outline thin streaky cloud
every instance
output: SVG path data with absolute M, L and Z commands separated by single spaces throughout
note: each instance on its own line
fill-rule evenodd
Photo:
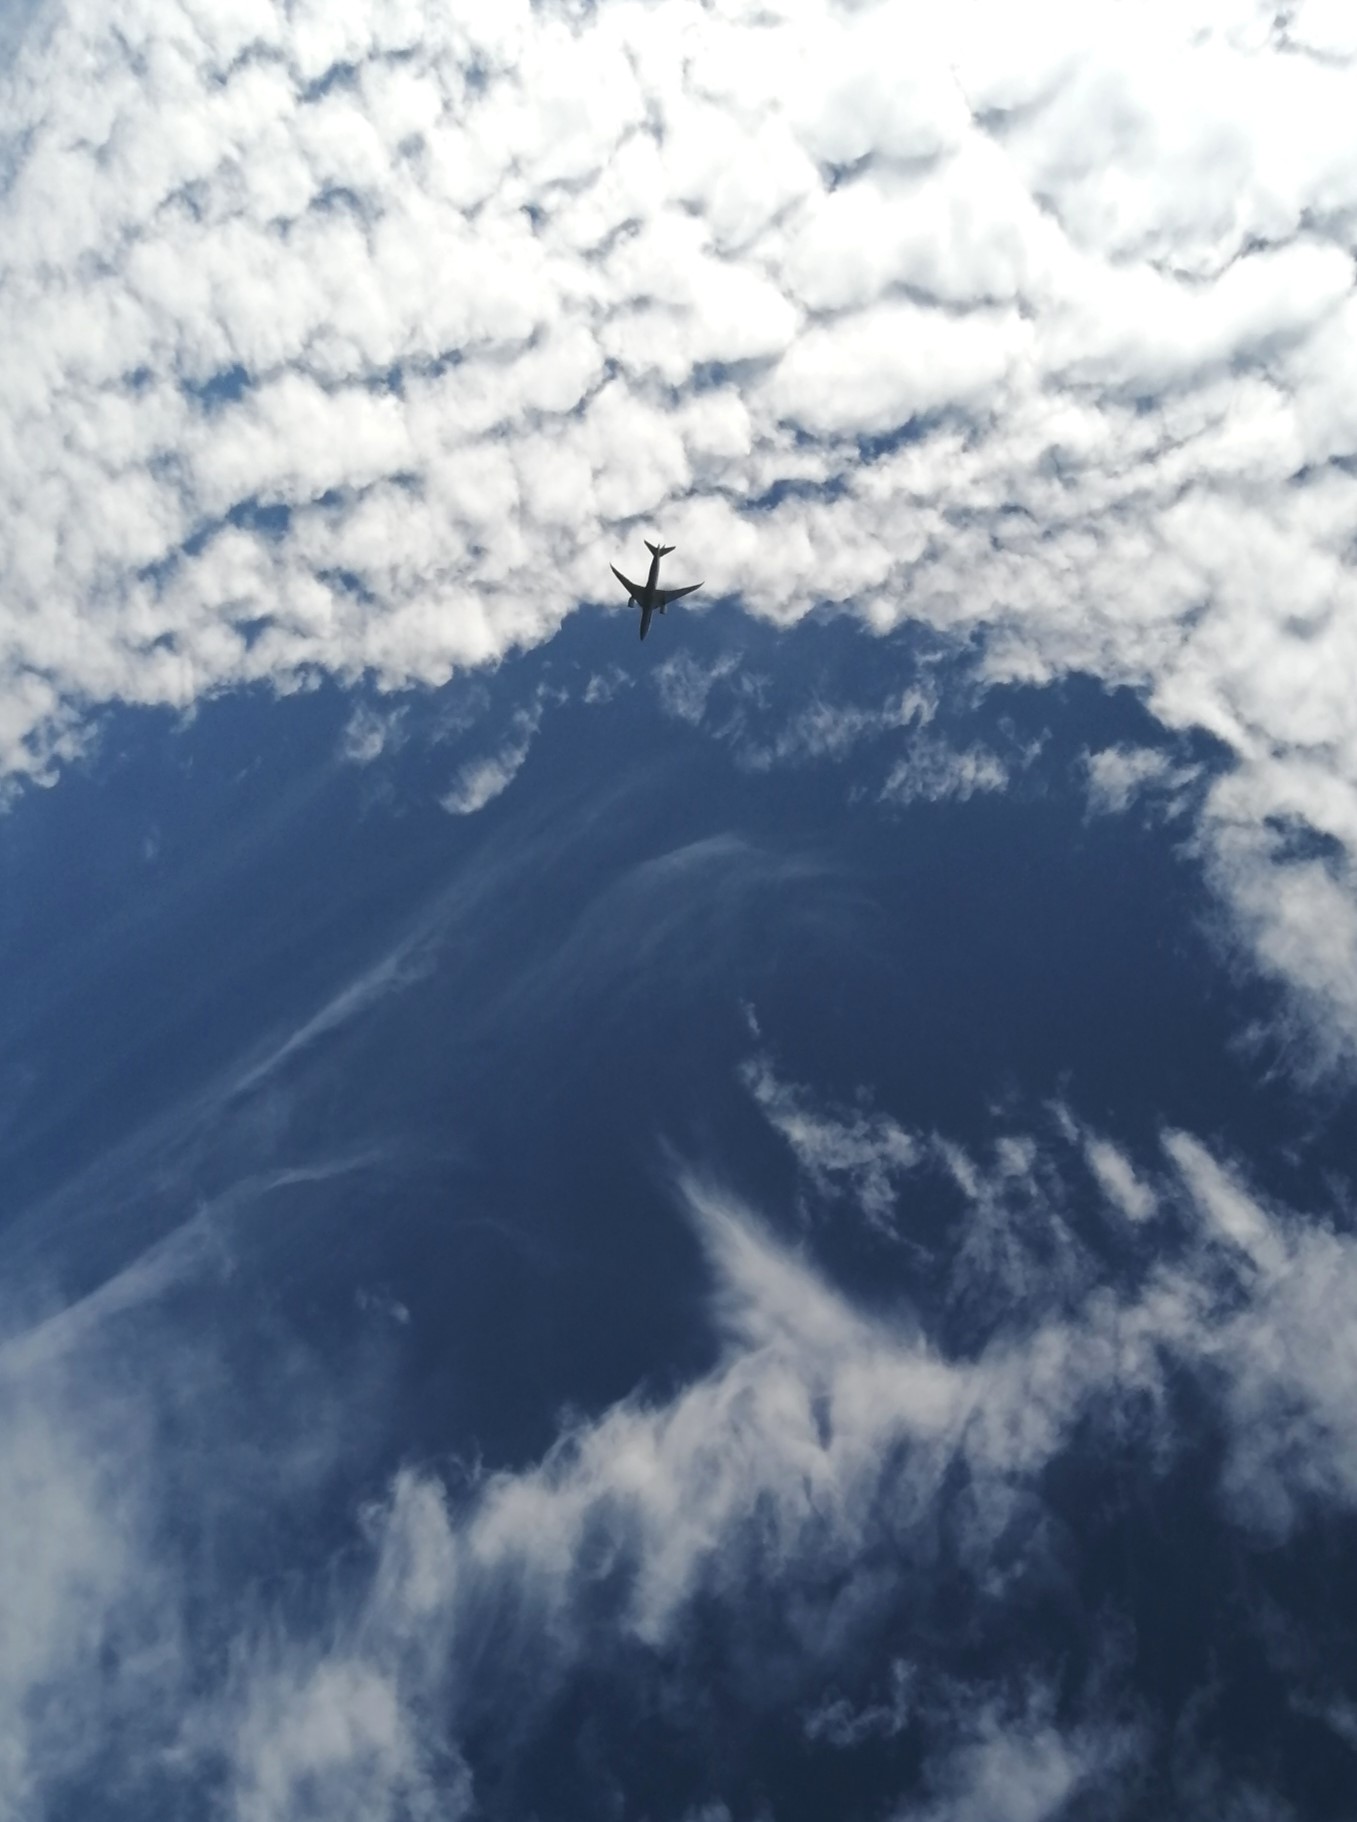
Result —
M 1223 1453 L 1212 1500 L 1222 1536 L 1292 1536 L 1310 1511 L 1357 1511 L 1357 1445 L 1344 1334 L 1357 1333 L 1357 1254 L 1352 1241 L 1267 1203 L 1194 1138 L 1166 1137 L 1177 1172 L 1175 1245 L 1158 1238 L 1137 1286 L 1112 1291 L 1099 1277 L 1060 1314 L 1047 1305 L 997 1329 L 981 1349 L 952 1353 L 903 1311 L 868 1313 L 837 1287 L 806 1248 L 790 1246 L 711 1177 L 684 1176 L 678 1190 L 710 1263 L 713 1365 L 661 1397 L 640 1392 L 570 1421 L 540 1460 L 472 1475 L 455 1501 L 433 1471 L 406 1465 L 361 1516 L 366 1553 L 286 1617 L 264 1606 L 242 1620 L 207 1666 L 181 1624 L 198 1570 L 177 1554 L 158 1514 L 157 1414 L 169 1388 L 155 1375 L 121 1376 L 107 1390 L 116 1410 L 65 1395 L 128 1329 L 115 1307 L 23 1382 L 31 1420 L 5 1429 L 11 1472 L 0 1477 L 12 1537 L 35 1523 L 30 1494 L 49 1518 L 39 1574 L 0 1576 L 6 1638 L 31 1641 L 1 1665 L 13 1722 L 0 1745 L 0 1789 L 21 1808 L 93 1764 L 107 1729 L 133 1714 L 126 1776 L 213 1774 L 241 1816 L 301 1818 L 321 1791 L 336 1815 L 462 1814 L 474 1800 L 462 1731 L 485 1704 L 511 1700 L 529 1727 L 536 1702 L 625 1643 L 661 1653 L 681 1640 L 695 1601 L 738 1632 L 756 1596 L 802 1614 L 782 1670 L 813 1733 L 841 1748 L 921 1727 L 924 1787 L 898 1813 L 925 1818 L 993 1814 L 1001 1790 L 1033 1822 L 1137 1765 L 1148 1741 L 1112 1709 L 1056 1719 L 1033 1659 L 1026 1700 L 944 1681 L 915 1655 L 870 1702 L 824 1701 L 857 1635 L 842 1616 L 924 1598 L 910 1565 L 929 1564 L 944 1533 L 952 1599 L 982 1627 L 1033 1578 L 1058 1577 L 1072 1539 L 1041 1519 L 1047 1471 L 1091 1424 L 1137 1440 L 1150 1468 L 1193 1443 L 1167 1390 L 1172 1376 L 1192 1375 L 1220 1421 Z M 78 1754 L 29 1697 L 53 1675 L 67 1680 L 89 1736 Z M 973 1185 L 968 1225 L 1006 1219 L 985 1174 L 956 1155 L 958 1180 Z M 1038 1171 L 1040 1141 L 1013 1133 L 993 1168 L 1008 1181 Z M 160 1637 L 153 1663 L 84 1651 L 92 1629 L 106 1638 Z M 272 1411 L 280 1448 L 315 1427 L 308 1381 L 297 1406 Z M 231 1385 L 185 1357 L 224 1411 Z M 1018 1535 L 1021 1556 L 997 1582 L 994 1563 Z M 155 1286 L 137 1317 L 154 1320 Z M 953 1269 L 976 1269 L 963 1245 Z

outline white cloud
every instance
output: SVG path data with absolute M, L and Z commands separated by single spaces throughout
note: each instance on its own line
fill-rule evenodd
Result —
M 39 1814 L 53 1783 L 77 1772 L 96 1745 L 108 1699 L 98 1667 L 101 1654 L 127 1662 L 126 1699 L 155 1698 L 158 1677 L 174 1670 L 178 1647 L 172 1581 L 159 1572 L 150 1550 L 153 1515 L 146 1510 L 146 1488 L 138 1475 L 120 1476 L 113 1444 L 132 1455 L 153 1445 L 139 1408 L 119 1412 L 97 1387 L 68 1384 L 60 1364 L 14 1376 L 0 1352 L 0 1520 L 8 1541 L 0 1570 L 0 1715 L 0 1806 L 12 1814 Z M 61 1690 L 58 1704 L 42 1700 L 43 1691 Z
M 1184 1178 L 1196 1202 L 1225 1239 L 1249 1257 L 1263 1272 L 1274 1273 L 1282 1263 L 1283 1249 L 1265 1212 L 1238 1182 L 1227 1173 L 1195 1139 L 1175 1131 L 1165 1137 L 1165 1148 Z
M 361 1657 L 345 1661 L 338 1653 L 305 1670 L 293 1666 L 273 1683 L 254 1672 L 233 1746 L 234 1772 L 233 1809 L 240 1822 L 265 1822 L 300 1814 L 319 1801 L 336 1818 L 460 1817 L 470 1810 L 465 1787 L 442 1788 L 429 1777 L 411 1733 L 411 1711 L 402 1703 L 399 1689 Z
M 361 702 L 349 717 L 341 736 L 340 750 L 344 758 L 358 765 L 368 765 L 380 757 L 382 753 L 400 744 L 405 710 L 400 707 L 385 713 Z
M 446 1679 L 448 1580 L 455 1570 L 447 1512 L 435 1484 L 406 1474 L 398 1476 L 382 1519 L 382 1547 L 376 1574 L 365 1595 L 331 1635 L 299 1640 L 269 1635 L 240 1641 L 233 1680 L 215 1713 L 201 1717 L 198 1725 L 216 1731 L 231 1770 L 231 1814 L 241 1822 L 268 1822 L 313 1813 L 318 1803 L 335 1818 L 457 1818 L 471 1812 L 471 1779 L 439 1715 L 429 1709 Z
M 1107 1140 L 1090 1134 L 1084 1140 L 1084 1151 L 1090 1169 L 1107 1199 L 1120 1209 L 1130 1221 L 1138 1222 L 1149 1219 L 1156 1210 L 1155 1194 L 1136 1172 L 1123 1152 Z
M 1035 1202 L 1056 1225 L 1077 1212 L 1039 1140 L 1011 1132 L 983 1168 L 956 1146 L 929 1148 L 965 1198 L 951 1258 L 958 1288 L 992 1271 L 1003 1311 L 967 1349 L 951 1350 L 905 1311 L 871 1314 L 713 1182 L 690 1178 L 681 1193 L 710 1264 L 716 1352 L 710 1367 L 664 1395 L 638 1393 L 569 1425 L 541 1460 L 474 1477 L 453 1501 L 430 1470 L 406 1466 L 361 1517 L 366 1555 L 348 1555 L 285 1613 L 258 1601 L 206 1643 L 184 1622 L 207 1566 L 184 1547 L 185 1499 L 290 1500 L 289 1438 L 315 1429 L 314 1381 L 293 1382 L 302 1404 L 250 1420 L 249 1456 L 268 1444 L 269 1477 L 237 1485 L 227 1414 L 237 1394 L 230 1377 L 183 1344 L 172 1376 L 119 1356 L 118 1336 L 156 1334 L 164 1291 L 181 1292 L 213 1264 L 211 1249 L 180 1245 L 133 1266 L 125 1283 L 44 1326 L 16 1320 L 0 1356 L 0 1506 L 10 1544 L 0 1582 L 4 1727 L 0 1727 L 0 1790 L 11 1807 L 35 1812 L 91 1765 L 116 1729 L 124 1775 L 216 1779 L 229 1815 L 289 1822 L 322 1804 L 335 1816 L 462 1815 L 475 1807 L 462 1732 L 468 1714 L 507 1700 L 520 1720 L 579 1666 L 612 1661 L 616 1644 L 669 1650 L 697 1601 L 737 1631 L 766 1597 L 787 1623 L 780 1675 L 811 1739 L 845 1749 L 917 1728 L 925 1745 L 924 1791 L 902 1817 L 1046 1816 L 1136 1758 L 1144 1741 L 1121 1724 L 1055 1717 L 1036 1674 L 1025 1696 L 940 1684 L 924 1628 L 861 1700 L 835 1693 L 864 1615 L 915 1598 L 944 1536 L 950 1600 L 976 1616 L 1007 1611 L 1025 1576 L 1055 1576 L 1074 1541 L 1045 1519 L 1045 1470 L 1093 1434 L 1140 1438 L 1148 1472 L 1181 1445 L 1167 1382 L 1189 1374 L 1219 1415 L 1225 1457 L 1217 1491 L 1219 1520 L 1280 1541 L 1311 1511 L 1357 1507 L 1357 1428 L 1350 1397 L 1357 1318 L 1357 1249 L 1350 1238 L 1268 1204 L 1190 1135 L 1168 1134 L 1164 1219 L 1125 1280 L 1030 1269 Z M 163 1475 L 159 1415 L 188 1382 L 204 1408 L 208 1475 L 189 1488 Z M 839 1131 L 827 1171 L 865 1168 Z M 1083 1130 L 1067 1115 L 1063 1143 L 1079 1148 Z M 885 1167 L 916 1168 L 889 1142 Z M 60 1712 L 34 1693 L 60 1688 Z
M 908 737 L 903 752 L 884 779 L 881 801 L 890 804 L 937 804 L 949 798 L 962 802 L 985 791 L 1003 791 L 1012 775 L 1008 764 L 992 749 L 977 741 L 970 747 L 954 747 L 936 734 L 917 732 Z M 1024 764 L 1033 754 L 1026 752 L 1019 758 Z
M 1132 803 L 1152 790 L 1173 790 L 1191 782 L 1196 775 L 1196 768 L 1175 767 L 1167 754 L 1156 748 L 1121 746 L 1108 747 L 1088 754 L 1085 759 L 1089 808 L 1096 814 L 1123 814 Z
M 902 303 L 876 306 L 844 321 L 810 328 L 795 342 L 769 382 L 767 404 L 775 420 L 788 421 L 817 434 L 863 436 L 888 432 L 940 407 L 972 408 L 1012 373 L 1025 353 L 1029 334 L 1014 313 L 980 313 L 963 316 Z
M 463 764 L 451 789 L 439 800 L 448 814 L 463 815 L 474 814 L 507 789 L 525 762 L 541 723 L 545 699 L 540 694 L 530 709 L 517 711 L 512 719 L 510 733 L 493 754 Z
M 876 709 L 819 699 L 792 717 L 774 739 L 762 746 L 746 738 L 739 746 L 740 762 L 755 770 L 765 770 L 775 765 L 844 757 L 864 740 L 901 729 L 926 726 L 937 711 L 937 691 L 928 682 L 902 691 L 899 696 Z
M 296 1688 L 269 1693 L 266 1764 L 299 1750 L 288 1722 L 334 1683 L 337 1706 L 323 1737 L 336 1762 L 417 1763 L 388 1700 L 401 1675 L 430 1679 L 456 1664 L 458 1631 L 481 1606 L 513 1618 L 505 1652 L 552 1680 L 592 1652 L 598 1595 L 610 1587 L 608 1626 L 656 1648 L 681 1634 L 684 1613 L 699 1592 L 733 1620 L 760 1587 L 797 1602 L 796 1645 L 810 1686 L 835 1673 L 837 1643 L 812 1589 L 849 1586 L 860 1573 L 882 1599 L 874 1553 L 885 1525 L 893 1559 L 917 1562 L 940 1518 L 948 1462 L 964 1462 L 969 1499 L 948 1517 L 949 1563 L 996 1599 L 1005 1583 L 988 1583 L 997 1543 L 1017 1509 L 1030 1526 L 1039 1477 L 1088 1417 L 1099 1423 L 1124 1399 L 1143 1427 L 1147 1397 L 1162 1448 L 1176 1445 L 1164 1395 L 1165 1360 L 1202 1378 L 1226 1420 L 1229 1450 L 1220 1488 L 1221 1508 L 1247 1527 L 1289 1528 L 1305 1500 L 1357 1502 L 1355 1430 L 1341 1392 L 1352 1364 L 1330 1345 L 1357 1294 L 1350 1243 L 1265 1210 L 1194 1141 L 1173 1134 L 1168 1142 L 1188 1189 L 1179 1215 L 1205 1220 L 1204 1246 L 1152 1264 L 1139 1289 L 1121 1297 L 1096 1281 L 1065 1318 L 1032 1304 L 1019 1283 L 1018 1319 L 972 1359 L 951 1359 L 905 1322 L 868 1317 L 717 1188 L 692 1181 L 685 1192 L 712 1264 L 722 1353 L 710 1371 L 661 1403 L 637 1397 L 571 1427 L 541 1464 L 488 1476 L 454 1517 L 433 1481 L 407 1472 L 372 1527 L 376 1556 L 369 1594 L 321 1669 L 292 1652 Z M 1134 1729 L 1104 1722 L 1058 1726 L 1039 1687 L 1019 1705 L 969 1690 L 944 1700 L 902 1660 L 886 1693 L 861 1705 L 833 1695 L 803 1710 L 809 1736 L 844 1748 L 918 1724 L 930 1741 L 926 1796 L 901 1816 L 1056 1815 L 1075 1792 L 1134 1762 L 1144 1742 Z M 351 1720 L 351 1697 L 376 1665 L 386 1665 L 361 1730 Z M 1217 1270 L 1216 1237 L 1260 1274 L 1247 1284 Z M 1031 1169 L 1036 1146 L 1013 1141 L 1005 1170 Z M 1058 1546 L 1038 1529 L 1026 1546 L 1034 1569 Z M 350 1639 L 363 1641 L 363 1675 L 349 1661 Z
M 868 1109 L 826 1110 L 816 1107 L 808 1089 L 778 1079 L 767 1056 L 756 1057 L 742 1069 L 742 1080 L 770 1122 L 792 1150 L 798 1164 L 819 1196 L 832 1196 L 847 1187 L 872 1226 L 894 1238 L 897 1234 L 897 1184 L 920 1163 L 920 1142 L 888 1116 Z
M 708 668 L 684 652 L 678 652 L 665 659 L 654 671 L 654 680 L 663 710 L 673 718 L 695 726 L 703 722 L 713 688 L 737 668 L 738 660 L 732 654 L 719 658 Z
M 1062 1814 L 1075 1794 L 1123 1769 L 1136 1743 L 1130 1730 L 1110 1727 L 1061 1730 L 1050 1717 L 1050 1699 L 1032 1698 L 1025 1710 L 1006 1712 L 1000 1703 L 988 1702 L 964 1729 L 963 1743 L 948 1752 L 934 1770 L 933 1782 L 939 1787 L 937 1801 L 896 1812 L 900 1822 L 984 1822 L 1002 1816 L 1016 1822 L 1041 1822 Z
M 583 700 L 587 706 L 599 706 L 607 704 L 626 688 L 632 687 L 633 679 L 616 664 L 607 667 L 602 671 L 591 675 L 583 693 Z
M 28 18 L 5 72 L 4 307 L 11 330 L 0 398 L 0 770 L 42 778 L 78 745 L 89 706 L 115 699 L 186 706 L 207 692 L 267 678 L 285 688 L 313 669 L 427 684 L 550 636 L 573 605 L 608 588 L 605 564 L 645 518 L 700 555 L 709 587 L 785 624 L 826 600 L 847 603 L 878 631 L 910 619 L 981 636 L 988 673 L 1043 681 L 1078 669 L 1140 691 L 1169 729 L 1210 729 L 1233 750 L 1253 838 L 1298 769 L 1323 774 L 1348 829 L 1357 823 L 1357 582 L 1348 533 L 1357 504 L 1357 369 L 1350 222 L 1357 200 L 1351 121 L 1357 56 L 1340 6 L 1152 5 L 1131 26 L 1111 0 L 1081 10 L 1042 0 L 1022 16 L 985 0 L 946 20 L 915 4 L 768 8 L 633 0 L 579 15 L 568 5 L 306 9 L 161 0 L 118 15 L 82 1 Z M 1342 1052 L 1357 1032 L 1345 947 L 1305 945 L 1314 924 L 1351 922 L 1351 877 L 1291 882 L 1280 921 L 1260 913 L 1254 870 L 1224 859 L 1215 874 L 1240 928 Z M 823 484 L 766 512 L 750 504 L 787 479 Z M 494 767 L 453 791 L 470 802 L 495 785 Z
M 1002 758 L 981 744 L 959 750 L 936 738 L 920 734 L 908 743 L 904 756 L 893 765 L 881 790 L 882 800 L 906 804 L 918 801 L 967 800 L 978 793 L 1002 790 L 1009 782 L 1009 770 Z
M 1299 1041 L 1293 1048 L 1293 1065 L 1303 1077 L 1335 1064 L 1350 1067 L 1357 1056 L 1357 849 L 1345 845 L 1351 812 L 1343 786 L 1314 767 L 1298 778 L 1294 768 L 1276 768 L 1273 776 L 1248 793 L 1248 808 L 1239 807 L 1238 779 L 1226 779 L 1207 796 L 1200 839 L 1208 871 L 1233 914 L 1236 930 L 1252 962 L 1285 986 L 1300 1017 Z

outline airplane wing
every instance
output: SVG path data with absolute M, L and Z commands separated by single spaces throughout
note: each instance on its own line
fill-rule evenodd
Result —
M 631 581 L 613 566 L 610 565 L 612 572 L 627 590 L 630 596 L 635 600 L 639 600 L 644 593 L 644 587 Z
M 701 587 L 703 583 L 699 583 L 678 588 L 666 590 L 657 590 L 655 594 L 656 604 L 662 608 L 666 606 L 671 602 L 692 592 Z

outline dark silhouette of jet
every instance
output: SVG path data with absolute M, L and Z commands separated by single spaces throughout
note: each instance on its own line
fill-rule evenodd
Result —
M 659 560 L 675 548 L 652 544 L 647 541 L 645 546 L 653 555 L 646 584 L 639 585 L 631 581 L 610 565 L 614 574 L 627 590 L 631 598 L 641 608 L 640 639 L 645 640 L 655 609 L 664 614 L 669 603 L 700 588 L 701 583 L 665 590 L 658 587 Z

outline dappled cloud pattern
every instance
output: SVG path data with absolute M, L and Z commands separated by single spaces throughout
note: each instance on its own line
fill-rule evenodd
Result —
M 82 743 L 91 707 L 112 700 L 187 706 L 203 693 L 262 678 L 286 688 L 316 669 L 427 684 L 547 637 L 579 602 L 604 595 L 605 557 L 651 525 L 702 559 L 708 591 L 785 622 L 832 602 L 882 631 L 910 617 L 981 640 L 989 674 L 1042 680 L 1079 668 L 1141 690 L 1167 725 L 1209 729 L 1239 762 L 1205 810 L 1211 864 L 1255 956 L 1295 986 L 1339 1054 L 1356 1034 L 1357 602 L 1349 537 L 1357 505 L 1357 308 L 1350 251 L 1357 185 L 1351 126 L 1357 33 L 1335 5 L 1223 4 L 998 7 L 687 4 L 233 7 L 162 0 L 118 12 L 75 0 L 22 15 L 7 54 L 0 294 L 10 331 L 0 408 L 0 766 L 37 777 Z

